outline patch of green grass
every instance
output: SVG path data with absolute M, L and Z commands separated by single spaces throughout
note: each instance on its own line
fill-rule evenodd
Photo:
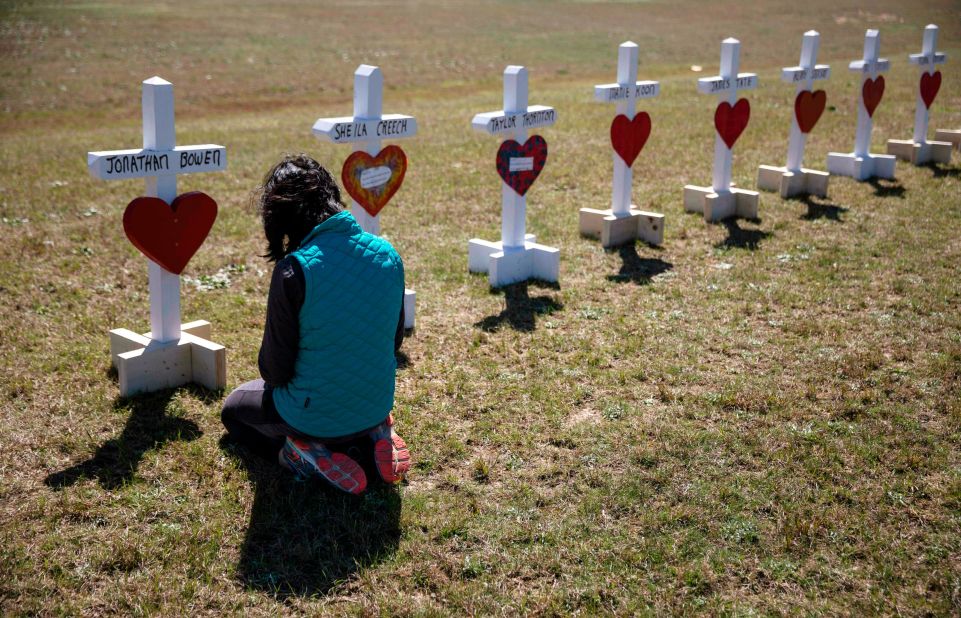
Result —
M 112 3 L 15 4 L 0 6 L 0 46 L 10 60 L 0 70 L 0 410 L 0 609 L 7 614 L 748 614 L 953 614 L 961 607 L 961 286 L 958 282 L 961 177 L 958 166 L 897 167 L 898 181 L 872 184 L 832 178 L 829 199 L 785 200 L 762 194 L 760 221 L 710 225 L 682 211 L 681 186 L 710 178 L 713 100 L 695 94 L 694 79 L 715 72 L 719 40 L 733 34 L 742 40 L 742 69 L 760 73 L 760 87 L 749 94 L 754 114 L 734 153 L 734 181 L 752 188 L 758 164 L 783 162 L 792 91 L 777 78 L 810 27 L 823 33 L 819 61 L 831 64 L 830 106 L 807 142 L 806 165 L 822 169 L 828 151 L 850 149 L 854 130 L 854 79 L 843 67 L 859 54 L 865 27 L 881 27 L 884 55 L 893 60 L 884 101 L 876 114 L 873 151 L 912 130 L 916 71 L 903 56 L 916 50 L 924 23 L 939 23 L 944 51 L 957 57 L 961 30 L 953 2 L 787 3 L 592 2 L 466 4 L 423 0 L 410 3 L 169 3 L 145 9 Z M 403 144 L 411 164 L 404 186 L 383 214 L 383 231 L 400 251 L 418 301 L 418 328 L 404 343 L 394 414 L 416 462 L 407 483 L 354 499 L 290 477 L 221 441 L 221 394 L 190 387 L 121 400 L 110 368 L 107 329 L 148 330 L 147 268 L 121 231 L 122 210 L 143 184 L 94 182 L 83 168 L 87 150 L 136 146 L 140 140 L 139 80 L 158 73 L 177 84 L 178 143 L 226 143 L 231 161 L 227 173 L 182 176 L 179 190 L 204 190 L 218 201 L 220 214 L 210 236 L 184 273 L 182 318 L 209 320 L 228 352 L 230 387 L 255 377 L 270 270 L 249 195 L 281 153 L 306 151 L 336 170 L 350 149 L 318 142 L 308 132 L 315 118 L 349 113 L 353 70 L 361 62 L 380 64 L 386 76 L 385 111 L 416 115 L 421 133 Z M 531 102 L 554 105 L 560 121 L 542 132 L 550 144 L 549 163 L 528 196 L 528 230 L 563 252 L 559 286 L 533 282 L 496 291 L 466 269 L 467 238 L 497 239 L 500 227 L 499 183 L 492 164 L 497 142 L 468 129 L 472 114 L 500 106 L 501 68 L 511 62 L 531 68 Z M 653 116 L 653 134 L 634 167 L 636 204 L 666 214 L 666 242 L 661 249 L 640 244 L 609 252 L 577 234 L 577 208 L 608 205 L 610 193 L 609 107 L 591 102 L 592 85 L 613 80 L 617 44 L 631 38 L 641 45 L 640 79 L 661 79 L 662 95 L 642 105 Z M 961 127 L 959 84 L 948 64 L 931 127 Z

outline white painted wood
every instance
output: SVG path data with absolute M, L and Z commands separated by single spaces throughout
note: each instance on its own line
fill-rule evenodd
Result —
M 125 397 L 193 382 L 215 391 L 226 388 L 226 351 L 224 346 L 211 342 L 211 325 L 208 321 L 198 320 L 182 325 L 180 339 L 172 342 L 159 342 L 151 337 L 151 333 L 141 334 L 125 329 L 110 330 L 111 361 L 118 372 L 118 380 L 121 396 Z
M 706 222 L 716 222 L 732 216 L 738 216 L 755 219 L 758 212 L 758 192 L 733 189 L 731 181 L 732 153 L 718 132 L 715 132 L 714 158 L 711 187 L 685 185 L 684 190 L 684 206 L 688 212 L 702 212 Z M 699 93 L 717 95 L 719 102 L 737 103 L 739 91 L 755 89 L 758 84 L 757 74 L 739 72 L 740 42 L 734 38 L 728 38 L 722 41 L 719 75 L 698 79 L 697 88 Z
M 143 336 L 127 329 L 110 330 L 111 362 L 117 370 L 121 396 L 129 396 L 194 381 L 210 388 L 224 388 L 226 384 L 226 356 L 224 347 L 206 340 L 210 334 L 210 323 L 202 320 L 180 325 L 180 277 L 165 270 L 148 259 L 151 331 Z M 177 174 L 221 170 L 226 169 L 226 148 L 213 144 L 176 147 L 175 139 L 173 85 L 158 76 L 142 82 L 143 149 L 88 152 L 88 169 L 94 177 L 106 180 L 145 178 L 145 195 L 162 199 L 169 204 L 177 196 Z
M 825 197 L 827 192 L 826 173 L 803 168 L 803 158 L 807 135 L 801 131 L 792 100 L 791 113 L 791 122 L 786 165 L 782 167 L 763 165 L 759 166 L 758 181 L 758 189 L 777 192 L 784 198 L 807 194 Z M 781 77 L 782 81 L 796 85 L 795 100 L 802 92 L 814 90 L 814 82 L 828 79 L 830 75 L 830 66 L 816 63 L 820 36 L 817 31 L 809 30 L 803 36 L 799 64 L 795 66 L 782 68 Z
M 211 390 L 223 389 L 226 384 L 226 351 L 224 346 L 211 342 L 206 339 L 194 336 L 188 333 L 183 333 L 181 341 L 189 344 L 191 365 L 190 369 L 191 381 Z
M 559 250 L 534 243 L 532 236 L 526 233 L 526 197 L 519 195 L 502 180 L 501 185 L 502 199 L 501 240 L 497 243 L 476 239 L 469 240 L 468 264 L 470 272 L 487 272 L 491 286 L 498 287 L 533 277 L 556 282 L 559 271 Z M 503 110 L 475 114 L 471 123 L 474 130 L 515 140 L 523 145 L 526 141 L 528 129 L 553 125 L 556 121 L 556 112 L 552 107 L 528 104 L 528 72 L 524 66 L 508 65 L 503 73 Z
M 878 30 L 868 29 L 865 35 L 862 60 L 849 62 L 849 70 L 862 74 L 858 84 L 857 101 L 857 123 L 854 152 L 850 153 L 829 152 L 827 165 L 829 174 L 849 176 L 861 181 L 874 177 L 894 179 L 895 156 L 869 153 L 873 124 L 864 104 L 863 93 L 864 82 L 869 79 L 873 79 L 890 68 L 890 61 L 879 57 L 880 49 L 880 36 Z
M 879 57 L 880 49 L 880 35 L 878 30 L 867 30 L 865 37 L 863 59 L 849 63 L 849 70 L 861 73 L 861 80 L 858 92 L 858 120 L 854 153 L 858 156 L 862 156 L 869 154 L 870 143 L 873 126 L 872 118 L 868 113 L 864 104 L 863 93 L 863 86 L 865 81 L 876 78 L 879 74 L 887 71 L 890 65 L 889 61 Z
M 603 247 L 608 248 L 641 238 L 650 244 L 659 245 L 663 243 L 663 215 L 656 213 L 648 213 L 635 209 L 632 203 L 633 171 L 612 148 L 613 179 L 610 209 L 581 208 L 579 212 L 579 230 L 582 235 L 600 239 Z M 594 85 L 594 101 L 616 104 L 615 115 L 625 115 L 630 121 L 635 118 L 637 100 L 658 97 L 660 89 L 659 81 L 637 81 L 639 48 L 635 42 L 627 41 L 618 46 L 617 83 Z
M 924 29 L 921 54 L 909 54 L 909 61 L 919 67 L 919 78 L 916 93 L 916 110 L 913 139 L 917 143 L 924 144 L 927 140 L 929 117 L 929 110 L 925 105 L 920 93 L 920 74 L 926 73 L 933 74 L 937 69 L 936 65 L 945 63 L 947 59 L 946 54 L 937 52 L 938 25 L 930 24 Z
M 362 64 L 354 72 L 353 115 L 346 117 L 320 118 L 315 121 L 312 131 L 317 138 L 339 144 L 346 143 L 353 145 L 353 151 L 363 151 L 375 157 L 380 151 L 384 139 L 394 140 L 414 136 L 417 131 L 417 122 L 414 117 L 402 114 L 383 114 L 383 76 L 380 67 Z M 373 234 L 381 234 L 380 216 L 373 217 L 352 198 L 349 209 L 363 230 Z
M 659 83 L 655 81 L 637 82 L 639 49 L 636 43 L 629 41 L 620 45 L 618 50 L 617 83 L 613 88 L 609 85 L 595 85 L 595 99 L 599 93 L 606 95 L 605 100 L 616 102 L 616 114 L 622 114 L 632 121 L 635 115 L 637 99 L 657 96 L 659 89 Z M 633 176 L 631 169 L 615 151 L 612 155 L 613 161 L 613 180 L 611 210 L 617 216 L 627 216 L 631 208 L 631 199 Z
M 803 91 L 813 91 L 814 81 L 827 79 L 830 74 L 830 66 L 816 64 L 820 36 L 817 31 L 811 30 L 804 34 L 799 64 L 795 67 L 787 67 L 782 70 L 782 80 L 796 85 L 795 98 Z M 792 111 L 792 117 L 786 168 L 790 171 L 795 172 L 800 170 L 803 162 L 803 156 L 806 140 L 806 134 L 802 133 L 797 121 L 796 115 Z
M 224 170 L 226 166 L 226 149 L 222 146 L 211 144 L 177 147 L 175 137 L 173 84 L 157 76 L 142 82 L 143 149 L 88 152 L 88 170 L 94 177 L 106 180 L 145 178 L 145 194 L 171 203 L 177 194 L 177 174 Z M 151 330 L 157 341 L 174 341 L 180 338 L 180 277 L 165 270 L 148 259 L 149 284 L 151 315 Z
M 715 94 L 721 103 L 725 101 L 732 105 L 736 103 L 739 90 L 756 89 L 758 82 L 757 75 L 752 73 L 739 73 L 740 42 L 732 37 L 722 40 L 720 72 L 717 76 L 698 79 L 698 91 L 703 94 Z M 732 151 L 717 132 L 715 132 L 714 160 L 712 186 L 715 192 L 725 192 L 730 190 L 732 161 Z
M 941 129 L 936 129 L 935 136 L 935 140 L 946 142 L 952 144 L 955 150 L 961 150 L 961 130 Z

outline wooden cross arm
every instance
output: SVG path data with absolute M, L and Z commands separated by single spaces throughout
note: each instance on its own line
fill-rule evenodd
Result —
M 227 163 L 226 150 L 223 146 L 212 144 L 190 146 L 181 146 L 168 150 L 133 149 L 125 150 L 88 152 L 87 159 L 88 170 L 93 177 L 106 180 L 117 180 L 225 170 Z

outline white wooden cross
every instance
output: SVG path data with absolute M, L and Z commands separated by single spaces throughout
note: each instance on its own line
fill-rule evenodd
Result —
M 812 30 L 804 33 L 799 65 L 794 67 L 787 67 L 782 69 L 782 81 L 796 84 L 796 96 L 805 91 L 813 91 L 814 82 L 828 79 L 830 75 L 830 66 L 825 64 L 818 65 L 816 62 L 820 36 L 817 31 Z M 792 114 L 792 120 L 786 166 L 789 171 L 797 171 L 801 170 L 806 139 L 806 134 L 801 131 L 796 116 Z
M 924 30 L 922 52 L 918 54 L 910 54 L 909 59 L 912 64 L 916 64 L 919 68 L 921 73 L 933 74 L 937 69 L 936 65 L 946 63 L 947 55 L 936 51 L 938 32 L 938 26 L 929 23 Z M 921 97 L 919 84 L 917 98 L 914 131 L 914 142 L 924 143 L 927 139 L 929 111 Z
M 416 135 L 417 123 L 413 116 L 401 114 L 382 114 L 383 88 L 383 76 L 379 67 L 363 64 L 355 70 L 354 80 L 353 116 L 317 119 L 311 130 L 316 137 L 338 144 L 351 143 L 355 152 L 361 150 L 375 157 L 380 151 L 384 139 L 393 140 Z M 380 234 L 380 215 L 372 216 L 351 197 L 351 212 L 363 230 L 373 234 Z M 415 324 L 415 303 L 416 295 L 413 290 L 406 289 L 404 298 L 405 328 L 413 328 Z
M 909 54 L 909 61 L 919 67 L 919 79 L 917 88 L 915 121 L 912 140 L 888 140 L 888 152 L 919 165 L 932 160 L 943 163 L 950 163 L 952 143 L 927 140 L 929 117 L 929 109 L 922 96 L 921 81 L 928 75 L 933 75 L 937 70 L 937 65 L 945 63 L 947 59 L 946 54 L 936 51 L 938 34 L 938 26 L 930 24 L 925 27 L 921 54 Z
M 383 139 L 396 139 L 414 136 L 417 131 L 417 123 L 414 117 L 401 114 L 382 114 L 383 88 L 383 76 L 379 67 L 363 64 L 355 70 L 354 80 L 353 116 L 318 119 L 313 126 L 313 134 L 319 138 L 338 144 L 351 143 L 356 151 L 362 150 L 375 157 L 380 151 Z M 380 234 L 379 215 L 373 217 L 351 198 L 351 212 L 364 230 L 373 234 Z
M 748 218 L 757 218 L 757 192 L 731 188 L 731 177 L 733 153 L 718 132 L 716 132 L 712 181 L 712 187 L 698 187 L 690 184 L 685 187 L 685 209 L 702 212 L 707 221 L 716 221 L 736 215 Z M 756 73 L 739 73 L 740 40 L 728 38 L 722 41 L 719 75 L 698 79 L 698 93 L 716 95 L 720 103 L 726 102 L 733 106 L 737 101 L 739 91 L 755 89 L 759 83 Z
M 703 94 L 716 94 L 720 102 L 727 102 L 732 105 L 736 104 L 738 91 L 756 89 L 758 82 L 757 75 L 753 73 L 739 73 L 739 64 L 740 42 L 733 38 L 727 38 L 722 43 L 720 74 L 717 76 L 698 79 L 698 91 Z M 732 151 L 717 133 L 715 141 L 715 151 L 712 186 L 715 192 L 729 191 L 731 185 Z
M 501 240 L 497 243 L 474 238 L 469 241 L 469 271 L 474 272 L 488 272 L 491 286 L 498 287 L 533 278 L 556 282 L 559 274 L 559 249 L 536 244 L 534 235 L 526 234 L 526 197 L 519 195 L 506 183 L 502 181 L 502 211 Z M 528 105 L 528 74 L 525 67 L 512 65 L 504 70 L 503 110 L 475 114 L 471 125 L 477 131 L 514 140 L 523 145 L 526 141 L 528 129 L 553 125 L 556 121 L 556 111 L 551 107 L 539 105 Z
M 617 83 L 594 86 L 595 101 L 616 103 L 616 113 L 625 115 L 630 121 L 635 117 L 637 100 L 656 97 L 659 93 L 659 81 L 637 81 L 639 51 L 637 44 L 629 41 L 620 45 L 618 52 Z M 613 158 L 614 175 L 611 208 L 615 214 L 623 215 L 629 212 L 631 204 L 632 178 L 632 168 L 625 164 L 621 157 L 614 153 Z
M 865 180 L 872 177 L 894 179 L 895 157 L 887 155 L 869 153 L 873 126 L 872 117 L 865 106 L 864 93 L 864 84 L 869 80 L 875 80 L 890 68 L 890 61 L 879 57 L 880 49 L 880 35 L 878 30 L 868 29 L 865 35 L 862 60 L 849 62 L 849 70 L 861 74 L 858 90 L 857 123 L 854 153 L 828 153 L 828 170 L 830 174 L 849 176 L 859 180 Z
M 160 77 L 154 77 L 144 81 L 142 95 L 143 149 L 88 152 L 88 170 L 94 177 L 106 180 L 145 178 L 145 196 L 162 198 L 169 205 L 177 195 L 177 174 L 218 171 L 226 169 L 226 149 L 219 145 L 176 146 L 175 134 L 173 85 Z M 143 358 L 151 358 L 149 352 L 164 347 L 151 344 L 181 343 L 189 350 L 191 345 L 201 345 L 220 355 L 213 379 L 193 379 L 213 388 L 222 388 L 225 384 L 225 363 L 222 347 L 204 340 L 209 337 L 210 325 L 205 320 L 182 325 L 180 319 L 180 276 L 164 269 L 152 260 L 148 260 L 151 332 L 142 336 L 122 328 L 111 331 L 111 355 L 120 375 L 121 395 L 126 395 L 192 381 L 189 369 L 173 367 L 171 371 L 189 374 L 185 376 L 126 376 L 124 369 L 118 362 L 120 355 L 129 356 L 137 351 L 152 345 Z
M 778 190 L 784 198 L 799 194 L 813 194 L 823 197 L 827 195 L 828 173 L 802 168 L 807 133 L 802 132 L 795 110 L 792 115 L 786 166 L 780 167 L 761 165 L 759 170 L 758 187 L 767 190 Z M 826 80 L 830 75 L 830 66 L 816 63 L 820 35 L 816 30 L 806 31 L 803 37 L 799 66 L 782 68 L 781 77 L 783 82 L 796 84 L 795 100 L 804 92 L 813 91 L 815 81 Z
M 145 178 L 145 195 L 164 199 L 169 205 L 177 195 L 177 173 L 219 171 L 226 168 L 226 152 L 224 147 L 211 144 L 175 147 L 174 101 L 172 84 L 159 77 L 154 77 L 143 82 L 142 108 L 143 122 L 143 149 L 94 152 L 88 153 L 88 169 L 94 177 L 107 180 Z M 149 285 L 151 304 L 151 337 L 161 342 L 177 340 L 180 336 L 180 277 L 163 269 L 153 261 L 149 261 Z
M 588 208 L 581 208 L 579 221 L 581 234 L 602 238 L 602 246 L 609 247 L 641 237 L 650 244 L 660 244 L 663 240 L 663 214 L 643 212 L 632 208 L 632 169 L 615 150 L 612 154 L 613 162 L 613 187 L 610 209 L 603 210 Z M 617 83 L 596 85 L 594 89 L 595 102 L 616 103 L 616 115 L 625 115 L 629 121 L 635 119 L 637 100 L 659 96 L 660 84 L 656 81 L 637 81 L 639 48 L 636 43 L 627 40 L 618 47 Z M 630 217 L 633 221 L 620 221 Z

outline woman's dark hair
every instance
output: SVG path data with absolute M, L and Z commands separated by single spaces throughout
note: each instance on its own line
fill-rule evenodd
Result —
M 343 210 L 343 205 L 339 188 L 328 171 L 311 157 L 305 154 L 286 156 L 268 172 L 257 192 L 258 209 L 261 216 L 267 241 L 267 251 L 264 257 L 273 262 L 278 261 L 296 249 L 311 230 L 331 216 Z

